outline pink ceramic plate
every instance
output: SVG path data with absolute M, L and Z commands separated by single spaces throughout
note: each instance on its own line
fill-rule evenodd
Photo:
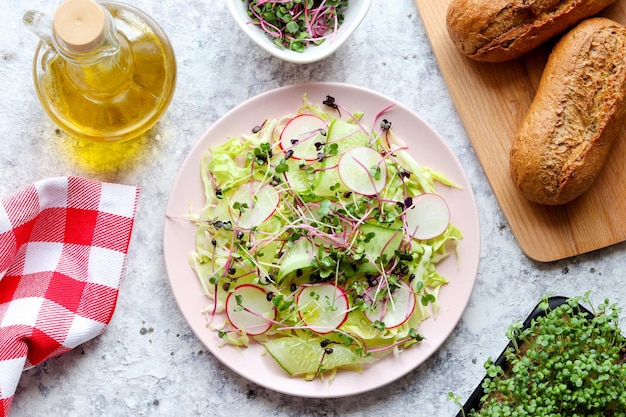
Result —
M 394 381 L 416 368 L 438 349 L 456 326 L 468 302 L 475 282 L 479 260 L 480 244 L 478 214 L 472 189 L 456 156 L 439 135 L 411 110 L 382 95 L 365 89 L 343 84 L 327 83 L 307 83 L 276 89 L 255 97 L 236 107 L 215 123 L 200 139 L 186 158 L 175 180 L 169 199 L 164 226 L 164 256 L 171 286 L 178 305 L 195 334 L 215 357 L 238 374 L 257 384 L 282 393 L 311 398 L 341 397 L 369 391 Z M 310 382 L 288 376 L 269 355 L 263 355 L 263 346 L 254 343 L 248 348 L 238 350 L 229 346 L 220 347 L 216 333 L 206 328 L 206 319 L 202 311 L 210 302 L 203 296 L 197 277 L 188 262 L 190 252 L 194 250 L 196 229 L 192 222 L 183 219 L 192 211 L 198 212 L 205 203 L 200 168 L 201 155 L 210 147 L 224 142 L 226 138 L 247 132 L 267 118 L 278 118 L 295 112 L 302 104 L 302 96 L 306 93 L 311 103 L 320 104 L 328 94 L 352 112 L 364 112 L 363 123 L 370 125 L 377 112 L 391 104 L 396 105 L 383 116 L 392 122 L 394 132 L 408 144 L 411 153 L 420 164 L 444 173 L 464 189 L 458 191 L 441 186 L 438 190 L 450 204 L 452 220 L 465 234 L 458 250 L 458 258 L 454 255 L 439 264 L 438 270 L 451 281 L 440 290 L 441 309 L 436 317 L 428 319 L 418 329 L 427 339 L 397 356 L 390 356 L 367 366 L 362 374 L 351 372 L 340 372 L 331 384 L 317 380 Z

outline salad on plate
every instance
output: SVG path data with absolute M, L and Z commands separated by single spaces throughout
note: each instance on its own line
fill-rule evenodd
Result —
M 437 271 L 437 263 L 454 253 L 462 233 L 451 221 L 447 201 L 436 192 L 437 185 L 460 188 L 443 175 L 421 165 L 407 152 L 407 145 L 394 134 L 392 121 L 383 117 L 388 107 L 375 115 L 372 124 L 364 124 L 362 113 L 351 113 L 329 95 L 321 104 L 311 104 L 305 94 L 301 108 L 279 119 L 269 119 L 245 133 L 207 150 L 203 157 L 201 169 L 207 204 L 192 217 L 197 227 L 196 246 L 189 259 L 207 298 L 206 322 L 223 344 L 240 349 L 257 342 L 290 375 L 309 379 L 333 377 L 339 369 L 358 371 L 366 364 L 415 346 L 425 337 L 419 333 L 419 324 L 438 312 L 438 291 L 448 280 Z

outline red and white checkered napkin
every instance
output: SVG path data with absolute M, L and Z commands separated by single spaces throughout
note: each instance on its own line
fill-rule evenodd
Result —
M 113 314 L 135 216 L 139 188 L 131 186 L 99 182 L 77 177 L 58 177 L 37 182 L 0 201 L 0 416 L 7 416 L 22 371 L 55 356 L 62 354 L 102 333 Z

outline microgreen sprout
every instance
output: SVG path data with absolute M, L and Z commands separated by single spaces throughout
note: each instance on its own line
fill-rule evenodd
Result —
M 251 23 L 257 26 L 273 39 L 277 46 L 297 52 L 302 52 L 310 45 L 320 45 L 331 35 L 335 33 L 343 22 L 345 10 L 348 6 L 349 0 L 241 0 L 247 3 Z
M 341 115 L 340 109 L 338 103 L 337 105 L 336 100 L 333 96 L 327 95 L 324 101 L 323 100 L 323 104 L 338 111 L 339 115 Z
M 421 297 L 421 301 L 422 305 L 426 306 L 430 303 L 434 303 L 436 300 L 435 296 L 432 294 L 425 294 L 425 295 Z
M 247 211 L 249 207 L 247 203 L 235 202 L 233 204 L 233 209 L 238 211 L 242 214 L 246 212 Z M 227 223 L 222 223 L 220 224 L 224 225 Z M 220 227 L 215 226 L 218 228 Z
M 261 143 L 258 147 L 254 148 L 253 151 L 247 154 L 248 159 L 254 160 L 257 164 L 262 165 L 267 163 L 269 159 L 271 159 L 273 155 L 272 152 L 271 147 L 269 143 Z

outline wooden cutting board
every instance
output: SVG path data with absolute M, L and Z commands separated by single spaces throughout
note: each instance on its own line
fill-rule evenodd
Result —
M 531 259 L 546 262 L 558 260 L 609 246 L 626 240 L 626 130 L 615 142 L 607 162 L 592 188 L 582 196 L 567 205 L 555 207 L 543 206 L 528 202 L 518 193 L 509 176 L 509 152 L 517 129 L 533 98 L 553 41 L 517 60 L 499 64 L 472 62 L 457 51 L 447 35 L 445 18 L 449 0 L 416 0 L 417 6 L 444 78 L 470 140 L 495 195 L 523 252 Z M 602 13 L 606 16 L 626 25 L 626 0 L 619 0 Z

